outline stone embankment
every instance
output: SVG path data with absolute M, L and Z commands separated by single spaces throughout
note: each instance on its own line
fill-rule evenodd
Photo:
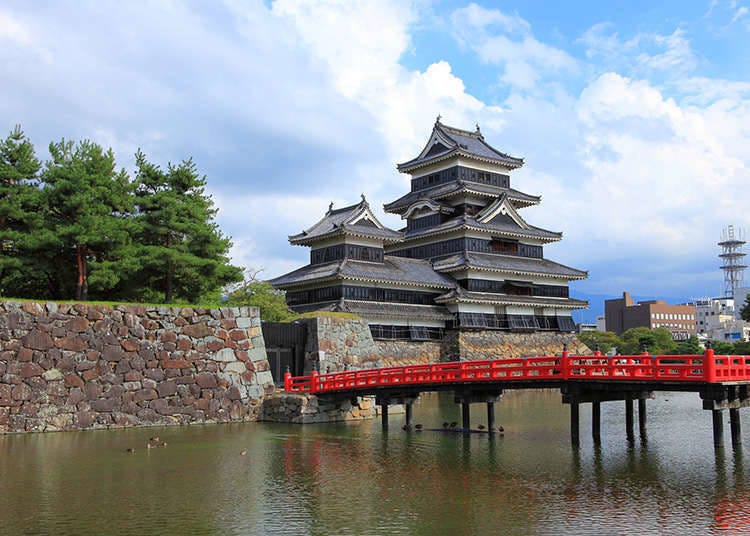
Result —
M 145 306 L 116 306 L 73 304 L 0 302 L 0 433 L 93 429 L 143 425 L 187 424 L 252 420 L 257 418 L 264 395 L 272 393 L 274 386 L 265 352 L 258 309 L 249 307 L 213 309 Z
M 377 414 L 377 408 L 372 397 L 356 397 L 352 399 L 332 401 L 321 399 L 313 395 L 302 393 L 296 394 L 278 393 L 265 398 L 259 420 L 275 422 L 301 424 L 352 421 L 374 418 Z

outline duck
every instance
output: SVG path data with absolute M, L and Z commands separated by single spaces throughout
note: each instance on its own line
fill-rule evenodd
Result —
M 504 428 L 502 425 L 498 427 L 498 431 L 502 433 L 504 432 Z
M 449 427 L 449 423 L 448 422 L 444 422 L 443 424 L 443 428 L 447 428 L 446 429 Z
M 451 422 L 449 426 L 451 428 L 456 428 L 457 426 L 457 422 Z
M 160 440 L 158 436 L 154 436 L 149 438 L 149 441 L 154 442 L 159 442 L 159 440 Z
M 415 427 L 416 431 L 422 431 L 423 427 L 423 425 L 421 424 L 416 424 Z
M 127 447 L 126 452 L 131 453 L 135 453 L 135 448 L 134 448 L 130 447 L 132 448 L 128 448 Z
M 148 449 L 152 449 L 157 448 L 158 445 L 155 445 L 149 442 L 149 443 L 146 444 L 146 448 Z
M 485 430 L 485 426 L 483 424 L 479 424 L 478 426 L 477 424 L 477 429 L 481 431 L 481 430 Z
M 246 456 L 247 454 L 247 450 L 245 449 L 240 452 L 240 456 Z
M 167 442 L 165 441 L 163 442 L 158 446 L 164 447 L 167 447 Z

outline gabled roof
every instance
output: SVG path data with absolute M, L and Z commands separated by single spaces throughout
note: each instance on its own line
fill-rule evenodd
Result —
M 433 262 L 434 269 L 444 273 L 448 273 L 467 268 L 493 272 L 508 273 L 515 277 L 519 275 L 550 277 L 559 277 L 571 280 L 584 279 L 588 277 L 588 272 L 563 265 L 550 260 L 509 255 L 473 252 L 464 252 L 441 259 Z
M 309 245 L 324 238 L 328 238 L 337 234 L 348 234 L 356 236 L 377 238 L 387 242 L 397 241 L 401 239 L 401 234 L 382 225 L 373 214 L 363 194 L 362 201 L 357 204 L 334 210 L 332 202 L 324 217 L 308 229 L 299 234 L 289 236 L 290 243 L 300 245 Z
M 435 226 L 420 229 L 406 230 L 403 236 L 404 240 L 427 236 L 443 234 L 461 229 L 514 238 L 533 238 L 548 242 L 558 241 L 562 239 L 562 233 L 550 231 L 530 225 L 522 220 L 524 225 L 520 225 L 509 216 L 500 215 L 485 223 L 479 221 L 474 217 L 465 215 L 454 218 Z M 405 243 L 403 247 L 409 247 Z
M 407 162 L 398 165 L 397 169 L 402 172 L 408 172 L 425 165 L 455 156 L 463 156 L 487 162 L 499 164 L 509 169 L 520 168 L 524 163 L 523 159 L 514 157 L 495 149 L 486 142 L 478 126 L 474 132 L 464 130 L 442 124 L 438 116 L 429 139 L 421 153 L 415 158 Z
M 420 199 L 431 199 L 437 201 L 465 194 L 471 194 L 482 197 L 495 198 L 505 193 L 515 207 L 520 208 L 540 204 L 541 197 L 527 194 L 511 188 L 505 188 L 464 180 L 459 180 L 408 193 L 393 202 L 384 205 L 384 211 L 392 213 L 401 214 Z
M 420 198 L 410 205 L 402 215 L 402 219 L 408 219 L 414 211 L 421 209 L 427 209 L 434 213 L 449 214 L 455 213 L 455 208 L 428 198 Z
M 555 308 L 576 309 L 581 309 L 589 307 L 587 301 L 570 298 L 553 298 L 509 295 L 494 293 L 470 291 L 458 287 L 445 294 L 440 296 L 435 299 L 435 303 L 467 303 L 528 306 L 539 306 Z
M 269 281 L 273 286 L 281 288 L 288 288 L 327 281 L 335 282 L 343 280 L 364 281 L 397 285 L 415 285 L 438 290 L 452 288 L 456 285 L 452 279 L 433 270 L 431 263 L 427 260 L 403 258 L 385 255 L 383 263 L 359 261 L 349 259 L 322 264 L 308 265 Z

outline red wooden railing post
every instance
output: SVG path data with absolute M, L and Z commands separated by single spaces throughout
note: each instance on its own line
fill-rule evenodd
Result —
M 313 394 L 318 391 L 318 380 L 319 374 L 316 370 L 312 370 L 310 376 L 310 393 Z
M 567 345 L 565 345 L 562 353 L 561 360 L 561 375 L 562 379 L 570 379 L 570 369 L 569 352 L 567 349 Z
M 704 356 L 704 380 L 710 383 L 716 382 L 716 370 L 715 365 L 714 350 L 710 347 L 706 349 Z
M 288 392 L 291 392 L 292 386 L 292 374 L 289 372 L 285 372 L 284 377 L 284 390 Z

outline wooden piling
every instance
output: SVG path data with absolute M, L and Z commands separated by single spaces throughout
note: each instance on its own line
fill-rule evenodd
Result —
M 593 401 L 592 404 L 592 433 L 593 441 L 595 445 L 599 445 L 601 442 L 601 435 L 600 431 L 601 427 L 601 403 L 598 401 Z
M 638 407 L 639 429 L 641 437 L 643 439 L 646 435 L 647 413 L 646 408 L 646 400 L 642 398 L 638 400 Z
M 714 409 L 712 412 L 713 429 L 714 443 L 715 447 L 719 447 L 723 446 L 723 419 L 722 410 Z
M 388 429 L 388 403 L 385 403 L 381 404 L 381 421 L 383 431 Z
M 488 428 L 490 435 L 490 437 L 494 437 L 494 433 L 496 424 L 495 423 L 495 419 L 494 402 L 489 401 L 487 404 L 487 416 Z
M 632 398 L 627 398 L 625 401 L 626 417 L 626 433 L 628 441 L 634 441 L 634 406 Z
M 462 402 L 462 427 L 464 432 L 469 432 L 471 427 L 470 420 L 470 403 L 466 402 Z
M 732 446 L 735 448 L 739 446 L 742 442 L 741 435 L 741 430 L 740 413 L 738 408 L 729 408 L 730 424 Z

